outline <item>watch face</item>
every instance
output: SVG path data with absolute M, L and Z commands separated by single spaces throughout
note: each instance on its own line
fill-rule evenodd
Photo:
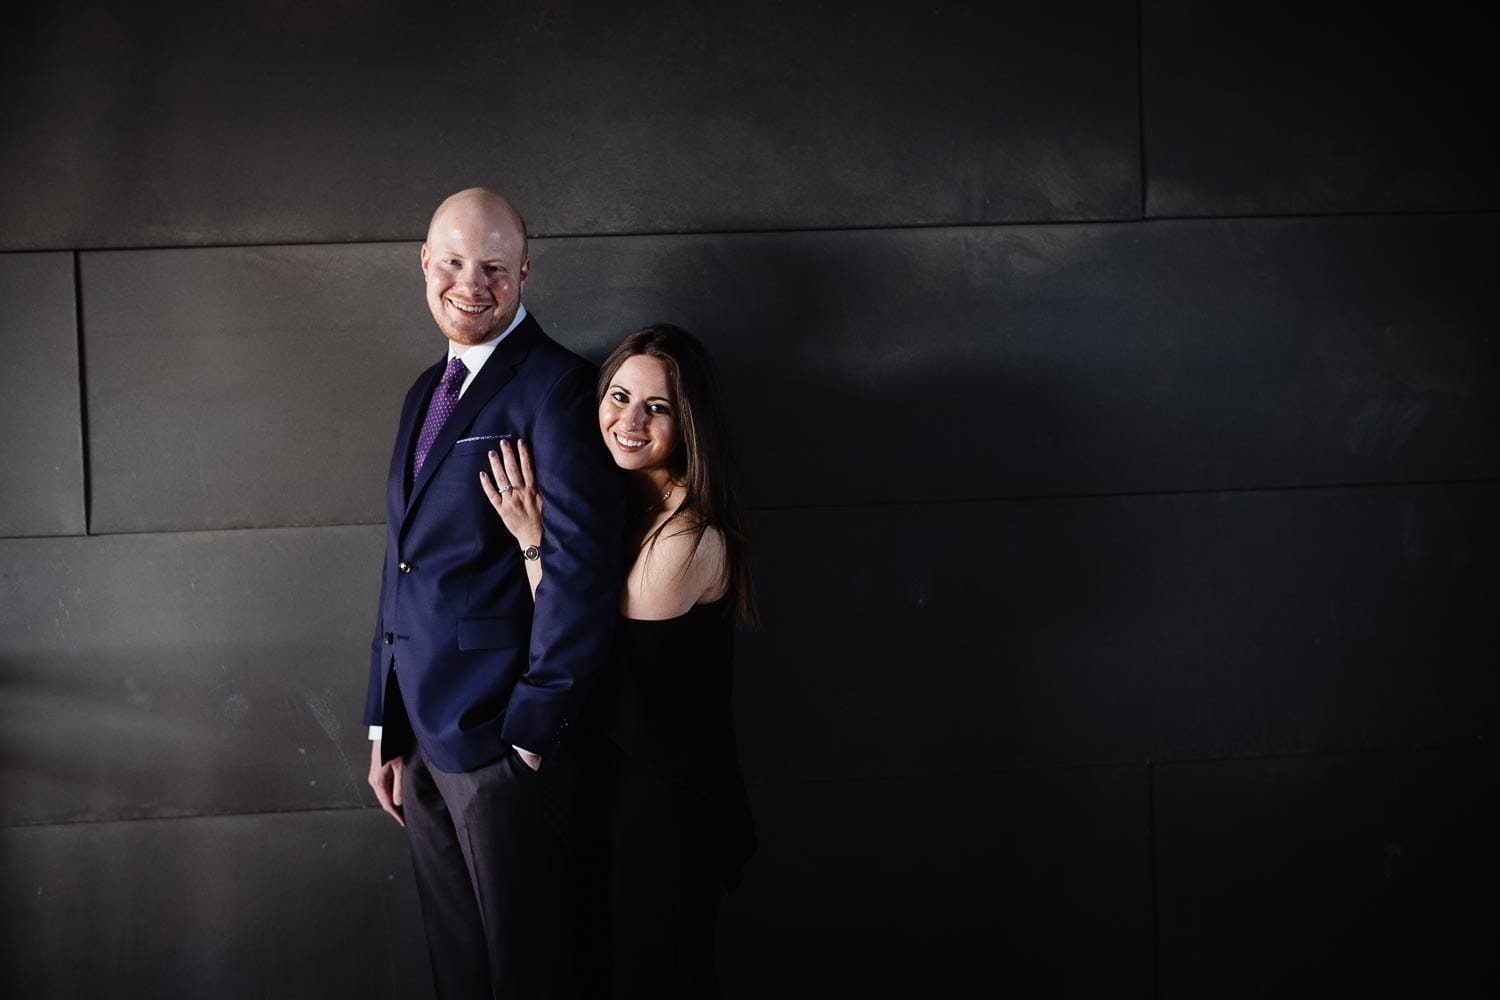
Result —
M 535 560 L 539 558 L 539 549 L 535 546 L 528 546 L 523 551 L 524 558 L 528 560 Z

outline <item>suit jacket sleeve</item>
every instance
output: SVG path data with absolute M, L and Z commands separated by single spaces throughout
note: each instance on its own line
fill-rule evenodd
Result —
M 502 734 L 507 742 L 542 754 L 562 740 L 581 707 L 589 682 L 603 669 L 611 653 L 623 572 L 621 546 L 624 512 L 624 481 L 599 437 L 592 371 L 579 367 L 559 379 L 538 412 L 529 442 L 543 504 L 543 577 L 536 594 L 527 670 L 510 694 Z
M 384 692 L 381 685 L 382 673 L 381 666 L 383 635 L 383 623 L 377 609 L 374 637 L 371 644 L 369 678 L 363 720 L 365 726 L 379 725 L 383 723 L 383 704 Z M 387 559 L 383 558 L 378 609 L 384 607 L 387 584 L 385 566 Z

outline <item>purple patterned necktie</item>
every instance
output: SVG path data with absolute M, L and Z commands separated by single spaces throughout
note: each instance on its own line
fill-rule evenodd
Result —
M 459 398 L 460 390 L 468 372 L 461 358 L 456 356 L 450 359 L 441 381 L 431 399 L 417 442 L 413 465 L 413 480 L 419 474 L 429 450 L 444 424 L 455 408 Z

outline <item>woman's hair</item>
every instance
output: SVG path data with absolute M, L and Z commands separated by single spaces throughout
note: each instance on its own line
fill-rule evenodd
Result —
M 602 401 L 621 365 L 631 357 L 642 355 L 658 359 L 666 369 L 678 432 L 678 444 L 668 461 L 668 471 L 675 482 L 685 483 L 685 498 L 676 511 L 645 542 L 652 545 L 666 528 L 695 532 L 699 540 L 710 525 L 722 533 L 726 549 L 727 598 L 740 624 L 753 624 L 757 613 L 731 442 L 723 412 L 716 368 L 700 341 L 686 330 L 667 324 L 655 324 L 632 333 L 602 362 L 595 401 Z

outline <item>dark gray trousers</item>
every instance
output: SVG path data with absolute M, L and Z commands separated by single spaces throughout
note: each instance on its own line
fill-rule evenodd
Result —
M 430 765 L 418 747 L 408 756 L 403 773 L 403 807 L 438 1000 L 570 1000 L 575 996 L 574 929 L 570 907 L 569 847 L 575 806 L 576 768 L 566 754 L 550 754 L 535 773 L 512 751 L 494 763 L 464 773 L 444 773 Z

